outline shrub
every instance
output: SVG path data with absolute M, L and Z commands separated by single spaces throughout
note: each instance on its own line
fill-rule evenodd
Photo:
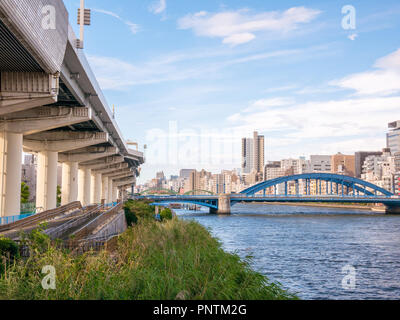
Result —
M 46 234 L 44 232 L 45 229 L 47 229 L 48 225 L 47 223 L 42 223 L 35 229 L 30 233 L 28 234 L 22 233 L 21 236 L 22 244 L 27 245 L 29 248 L 30 252 L 41 253 L 45 252 L 49 249 L 51 245 L 51 241 L 50 237 Z
M 265 276 L 252 270 L 248 259 L 242 260 L 238 255 L 225 252 L 219 241 L 211 236 L 207 229 L 196 222 L 173 219 L 159 223 L 154 220 L 154 208 L 145 202 L 137 203 L 130 201 L 125 208 L 141 215 L 136 224 L 119 237 L 117 246 L 111 254 L 105 251 L 97 253 L 91 252 L 81 255 L 77 255 L 64 250 L 60 250 L 50 244 L 47 236 L 43 234 L 43 226 L 26 239 L 31 253 L 29 259 L 21 259 L 7 268 L 7 276 L 0 274 L 0 300 L 10 299 L 37 300 L 49 299 L 68 300 L 147 300 L 151 299 L 162 300 L 184 299 L 229 300 L 241 300 L 296 299 L 296 297 L 282 289 L 280 285 L 270 282 Z M 41 272 L 44 265 L 53 265 L 57 273 L 57 283 L 56 290 L 43 290 L 41 283 L 43 276 Z M 149 215 L 153 219 L 146 219 Z
M 128 226 L 131 226 L 137 223 L 138 220 L 136 215 L 130 209 L 125 207 L 124 209 L 126 221 Z
M 165 208 L 161 211 L 160 215 L 161 219 L 161 221 L 170 220 L 174 217 L 173 216 L 172 212 L 170 208 Z
M 127 217 L 127 222 L 129 226 L 132 222 L 136 224 L 138 220 L 153 220 L 155 215 L 155 210 L 154 206 L 150 206 L 148 201 L 136 201 L 130 200 L 126 202 L 124 206 L 125 214 L 129 216 L 129 221 Z
M 1 275 L 4 271 L 7 263 L 12 261 L 19 256 L 19 247 L 15 242 L 10 239 L 6 238 L 0 238 L 0 273 Z

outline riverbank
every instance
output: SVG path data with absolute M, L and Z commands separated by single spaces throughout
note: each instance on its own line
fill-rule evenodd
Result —
M 279 285 L 269 282 L 267 278 L 251 269 L 248 260 L 241 260 L 238 255 L 228 253 L 223 250 L 219 241 L 211 236 L 207 229 L 195 221 L 184 221 L 177 218 L 167 219 L 160 222 L 154 220 L 154 208 L 145 203 L 131 203 L 127 213 L 132 209 L 137 222 L 118 238 L 118 246 L 111 252 L 89 253 L 79 256 L 55 249 L 43 234 L 37 233 L 31 240 L 32 254 L 29 259 L 16 258 L 0 276 L 0 299 L 55 299 L 59 300 L 72 299 L 76 300 L 83 299 L 129 300 L 156 299 L 164 300 L 185 299 L 238 299 L 249 300 L 292 299 L 296 297 L 283 290 Z M 40 272 L 45 265 L 54 266 L 56 273 L 56 290 L 43 290 L 41 283 L 45 275 Z

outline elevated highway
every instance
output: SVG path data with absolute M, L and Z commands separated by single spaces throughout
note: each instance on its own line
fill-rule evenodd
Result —
M 61 0 L 1 0 L 0 5 L 0 217 L 19 215 L 20 209 L 20 195 L 22 152 L 37 154 L 37 175 L 36 206 L 44 210 L 56 208 L 57 188 L 57 164 L 62 163 L 62 205 L 79 200 L 83 206 L 103 201 L 107 203 L 115 201 L 119 194 L 134 184 L 139 173 L 139 166 L 144 163 L 143 153 L 129 148 L 112 114 L 82 49 L 78 49 L 78 41 L 68 21 L 68 12 Z M 46 24 L 55 15 L 54 26 Z

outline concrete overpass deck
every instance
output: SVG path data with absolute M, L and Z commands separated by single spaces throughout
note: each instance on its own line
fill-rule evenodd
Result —
M 0 217 L 19 215 L 22 152 L 37 154 L 37 173 L 36 206 L 45 210 L 56 208 L 57 172 L 57 164 L 62 163 L 63 168 L 62 191 L 62 204 L 80 200 L 84 206 L 91 203 L 112 202 L 128 187 L 134 184 L 139 173 L 139 166 L 144 163 L 143 153 L 129 148 L 113 116 L 82 49 L 77 46 L 78 41 L 68 21 L 68 13 L 62 1 L 58 0 L 48 0 L 45 7 L 39 0 L 9 0 L 0 2 Z M 55 22 L 54 26 L 50 25 L 53 17 Z

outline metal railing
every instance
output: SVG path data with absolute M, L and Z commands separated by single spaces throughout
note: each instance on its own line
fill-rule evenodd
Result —
M 97 205 L 99 206 L 95 206 L 88 211 L 82 214 L 82 213 L 75 218 L 74 218 L 67 222 L 55 228 L 45 232 L 48 234 L 50 238 L 55 239 L 59 238 L 66 234 L 68 230 L 70 230 L 79 226 L 80 225 L 89 221 L 94 217 L 99 214 L 100 214 L 102 207 L 101 205 Z
M 108 210 L 89 222 L 89 223 L 84 226 L 72 234 L 75 238 L 76 239 L 83 239 L 89 236 L 95 230 L 111 218 L 118 214 L 118 212 L 122 210 L 122 203 L 117 203 L 117 205 Z
M 80 201 L 76 201 L 66 205 L 53 209 L 25 217 L 23 219 L 19 218 L 17 221 L 14 217 L 14 221 L 6 219 L 8 223 L 0 226 L 0 232 L 5 231 L 11 230 L 17 228 L 22 228 L 31 225 L 37 224 L 43 221 L 57 217 L 58 215 L 65 214 L 74 210 L 82 208 Z M 2 217 L 5 218 L 13 218 L 11 217 Z
M 0 217 L 0 225 L 5 225 L 13 223 L 29 217 L 33 215 L 35 213 L 26 213 L 28 214 L 23 214 L 19 215 L 4 217 Z

